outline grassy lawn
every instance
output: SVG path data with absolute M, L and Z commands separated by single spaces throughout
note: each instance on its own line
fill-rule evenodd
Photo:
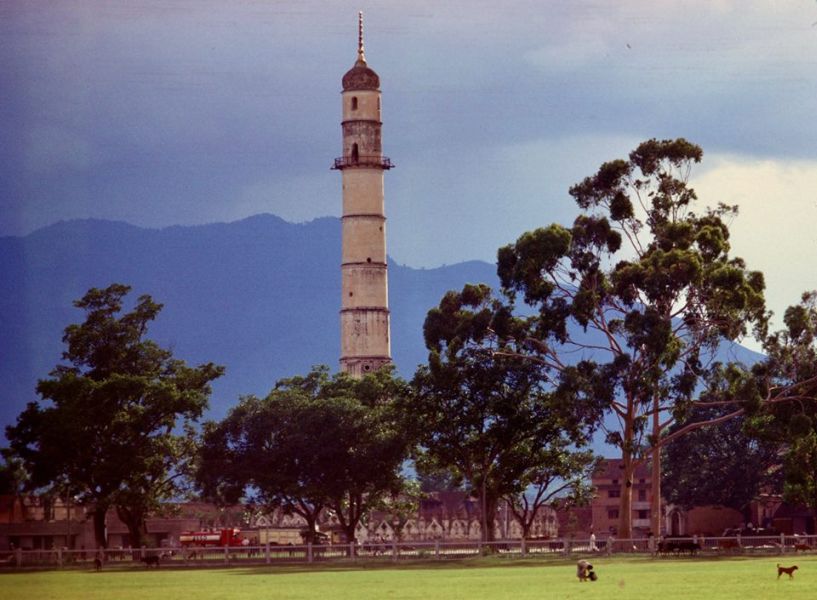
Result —
M 8 573 L 0 574 L 0 598 L 7 600 L 231 600 L 302 599 L 361 600 L 408 599 L 436 600 L 475 599 L 559 599 L 652 600 L 693 599 L 697 600 L 812 599 L 817 593 L 817 556 L 716 559 L 659 559 L 599 557 L 593 561 L 600 580 L 596 582 L 578 583 L 573 561 L 541 562 L 526 560 L 508 562 L 496 559 L 476 559 L 453 563 L 389 565 L 337 565 L 268 567 L 220 569 L 168 569 L 150 570 L 135 568 L 97 572 L 75 570 Z M 786 576 L 777 580 L 776 562 L 800 565 L 792 581 Z

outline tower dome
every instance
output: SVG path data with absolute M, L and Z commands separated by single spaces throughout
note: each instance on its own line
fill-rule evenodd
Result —
M 342 82 L 343 91 L 362 90 L 379 90 L 379 77 L 373 70 L 366 65 L 365 61 L 358 60 L 352 68 L 343 75 Z
M 342 79 L 342 86 L 344 91 L 363 90 L 379 90 L 379 77 L 373 70 L 368 67 L 365 59 L 363 39 L 363 24 L 362 13 L 359 13 L 359 37 L 358 54 L 357 59 L 353 67 L 345 73 Z

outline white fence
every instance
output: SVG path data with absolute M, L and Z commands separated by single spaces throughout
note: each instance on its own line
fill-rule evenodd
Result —
M 785 554 L 817 550 L 817 536 L 779 536 L 757 537 L 691 537 L 660 540 L 636 539 L 611 539 L 592 542 L 588 539 L 513 540 L 490 542 L 388 542 L 357 544 L 311 545 L 273 545 L 232 547 L 111 549 L 94 551 L 61 549 L 45 550 L 16 550 L 0 552 L 0 569 L 61 568 L 109 569 L 120 568 L 212 567 L 270 564 L 366 561 L 441 560 L 460 559 L 485 555 L 522 559 L 528 557 L 553 558 L 626 554 L 652 556 L 656 558 L 698 556 L 724 556 L 740 554 Z

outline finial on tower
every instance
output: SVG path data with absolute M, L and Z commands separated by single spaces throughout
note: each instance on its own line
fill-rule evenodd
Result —
M 363 30 L 363 12 L 359 11 L 358 15 L 359 19 L 358 36 L 358 55 L 357 62 L 365 65 L 366 63 L 364 51 Z
M 367 65 L 364 51 L 363 28 L 363 14 L 361 10 L 358 14 L 359 22 L 358 50 L 357 59 L 352 68 L 343 76 L 342 83 L 344 91 L 359 90 L 378 90 L 379 86 L 379 78 L 375 72 Z

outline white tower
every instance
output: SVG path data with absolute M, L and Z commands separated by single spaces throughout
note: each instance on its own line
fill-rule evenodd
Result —
M 384 200 L 384 171 L 393 168 L 390 160 L 382 155 L 381 136 L 381 100 L 378 75 L 367 66 L 364 53 L 362 13 L 359 13 L 359 32 L 357 61 L 342 78 L 342 121 L 343 147 L 342 156 L 336 159 L 333 168 L 342 171 L 343 204 L 342 219 L 342 256 L 341 349 L 340 368 L 358 378 L 391 361 Z

